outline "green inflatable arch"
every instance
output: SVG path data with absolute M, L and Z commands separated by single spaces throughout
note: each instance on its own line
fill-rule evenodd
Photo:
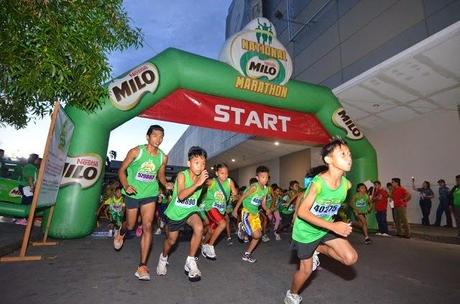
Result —
M 103 165 L 107 152 L 109 136 L 111 131 L 154 105 L 176 90 L 181 88 L 210 95 L 217 96 L 299 112 L 310 113 L 318 119 L 331 136 L 339 135 L 346 138 L 353 155 L 353 169 L 347 176 L 356 186 L 356 183 L 377 178 L 377 166 L 375 150 L 368 141 L 353 124 L 330 89 L 325 87 L 291 80 L 286 83 L 288 94 L 286 98 L 269 96 L 235 88 L 234 81 L 240 74 L 230 66 L 218 61 L 170 48 L 164 51 L 147 62 L 156 67 L 158 74 L 146 73 L 136 85 L 142 86 L 142 81 L 151 82 L 155 80 L 156 90 L 152 93 L 146 93 L 135 106 L 123 105 L 115 107 L 110 98 L 103 101 L 103 106 L 98 111 L 89 114 L 73 107 L 66 107 L 65 110 L 75 125 L 74 132 L 67 159 L 74 159 L 64 170 L 64 179 L 59 191 L 55 210 L 49 233 L 54 238 L 79 238 L 90 234 L 95 227 L 96 220 L 95 213 L 100 199 Z M 75 182 L 78 177 L 91 181 L 91 185 Z M 331 119 L 338 116 L 342 118 L 342 126 Z M 347 139 L 351 133 L 356 139 Z M 74 160 L 83 154 L 85 158 Z M 123 93 L 118 90 L 118 95 Z

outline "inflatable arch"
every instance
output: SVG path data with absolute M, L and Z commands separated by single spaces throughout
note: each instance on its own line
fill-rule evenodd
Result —
M 269 79 L 273 71 L 265 68 L 265 75 L 259 80 L 222 62 L 170 48 L 115 80 L 108 85 L 110 96 L 96 112 L 88 113 L 73 107 L 66 107 L 65 111 L 74 122 L 75 127 L 49 233 L 54 238 L 77 238 L 86 236 L 93 231 L 96 221 L 95 214 L 99 201 L 105 160 L 110 132 L 133 117 L 142 116 L 222 129 L 293 140 L 297 138 L 306 143 L 323 144 L 332 136 L 340 136 L 346 139 L 352 152 L 353 166 L 347 176 L 355 185 L 359 182 L 377 179 L 377 166 L 375 150 L 348 116 L 329 88 L 292 80 Z M 279 65 L 273 64 L 266 55 L 271 51 L 280 63 L 284 54 L 274 54 L 278 48 L 262 49 L 263 43 L 251 45 L 266 54 L 257 57 L 260 62 L 250 64 L 251 58 L 246 54 L 244 60 L 260 73 L 264 75 L 264 65 L 280 69 Z M 299 115 L 301 121 L 303 116 L 307 123 L 290 126 L 296 118 L 290 118 L 289 113 Z M 185 104 L 192 105 L 196 108 L 185 108 Z M 301 134 L 297 137 L 289 137 L 297 132 Z M 250 114 L 243 117 L 243 113 Z

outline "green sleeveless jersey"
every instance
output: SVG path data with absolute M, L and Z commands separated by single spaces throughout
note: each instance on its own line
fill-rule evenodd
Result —
M 367 193 L 362 194 L 360 193 L 355 193 L 352 198 L 352 202 L 353 206 L 357 209 L 359 213 L 366 213 L 368 212 L 369 202 L 369 197 Z
M 273 202 L 272 195 L 273 191 L 271 187 L 272 186 L 268 186 L 268 191 L 266 197 L 266 206 L 269 210 L 272 206 Z
M 251 187 L 256 187 L 256 191 L 243 200 L 243 207 L 247 209 L 251 214 L 257 214 L 264 198 L 267 195 L 268 191 L 268 187 L 264 186 L 262 187 L 259 183 L 255 183 L 250 186 Z
M 213 208 L 217 209 L 221 214 L 225 214 L 227 202 L 227 199 L 230 198 L 230 179 L 228 178 L 223 182 L 221 182 L 222 187 L 225 192 L 225 195 L 222 191 L 218 183 L 217 178 L 213 178 L 207 190 L 205 198 L 203 202 L 205 211 L 208 211 Z
M 317 193 L 314 201 L 310 210 L 314 215 L 332 223 L 333 217 L 338 211 L 342 203 L 346 198 L 347 192 L 350 186 L 350 182 L 344 177 L 341 178 L 340 185 L 335 189 L 330 189 L 324 180 L 318 175 L 313 178 L 311 184 L 315 185 Z M 303 243 L 310 243 L 322 238 L 329 230 L 315 226 L 305 221 L 299 217 L 297 217 L 294 222 L 292 237 L 295 241 Z M 305 193 L 305 195 L 309 192 L 310 187 L 308 187 Z
M 134 187 L 137 191 L 136 193 L 128 196 L 136 199 L 140 199 L 159 195 L 159 186 L 157 178 L 157 174 L 162 163 L 163 162 L 164 154 L 159 148 L 157 151 L 157 155 L 153 156 L 147 150 L 147 145 L 142 145 L 138 147 L 139 149 L 139 153 L 137 157 L 127 168 L 127 178 L 128 184 Z M 127 195 L 123 188 L 122 194 Z
M 183 200 L 179 200 L 178 196 L 177 179 L 174 186 L 173 194 L 170 202 L 165 212 L 168 218 L 174 221 L 180 221 L 187 217 L 193 213 L 197 213 L 201 210 L 197 205 L 198 200 L 201 194 L 202 188 L 198 188 L 192 195 Z M 190 170 L 185 170 L 181 172 L 185 178 L 185 183 L 184 187 L 188 188 L 192 186 L 193 182 L 190 176 Z

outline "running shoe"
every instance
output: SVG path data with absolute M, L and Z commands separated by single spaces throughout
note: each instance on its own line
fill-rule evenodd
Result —
M 287 304 L 300 304 L 302 300 L 302 297 L 297 294 L 292 294 L 290 290 L 288 290 L 284 299 L 284 303 Z
M 227 241 L 227 245 L 229 246 L 233 245 L 233 242 L 231 237 L 229 237 L 225 240 Z
M 142 227 L 140 224 L 136 229 L 136 230 L 135 232 L 137 237 L 141 237 L 142 235 L 143 229 L 142 231 Z
M 376 236 L 382 236 L 383 234 L 379 232 L 375 233 Z
M 167 273 L 168 257 L 163 257 L 162 253 L 161 255 L 160 253 L 159 261 L 156 269 L 157 275 L 166 275 Z
M 137 267 L 137 270 L 134 275 L 140 280 L 148 281 L 150 280 L 150 276 L 148 267 L 144 265 Z
M 214 251 L 214 246 L 208 244 L 204 244 L 203 243 L 201 252 L 203 256 L 204 257 L 213 260 L 217 259 L 216 258 L 215 249 Z
M 281 238 L 280 234 L 275 232 L 274 235 L 275 235 L 275 239 L 276 241 L 280 241 L 281 239 Z
M 382 236 L 386 237 L 390 237 L 392 236 L 387 233 L 382 233 Z
M 265 234 L 264 234 L 261 239 L 262 239 L 262 242 L 266 243 L 264 242 L 269 242 L 270 240 L 270 238 Z
M 248 253 L 244 253 L 242 257 L 242 260 L 250 263 L 255 263 L 257 260 L 256 259 L 252 257 L 252 255 Z
M 247 235 L 245 235 L 244 238 L 244 243 L 248 243 L 249 241 L 249 239 Z
M 315 271 L 318 267 L 320 264 L 319 256 L 319 252 L 318 251 L 314 251 L 314 253 L 312 259 L 312 271 Z
M 157 228 L 154 233 L 156 235 L 160 235 L 162 231 L 161 232 L 161 228 Z
M 245 233 L 243 228 L 243 224 L 244 223 L 240 222 L 238 224 L 238 229 L 237 234 L 238 238 L 242 241 L 244 241 Z
M 371 240 L 368 236 L 366 239 L 365 237 L 364 243 L 367 245 L 371 244 Z
M 116 251 L 122 250 L 121 249 L 124 243 L 124 235 L 121 235 L 119 229 L 118 232 L 115 233 L 115 236 L 113 240 L 113 246 Z
M 201 280 L 201 273 L 197 266 L 197 265 L 195 257 L 187 257 L 186 262 L 184 266 L 184 269 L 187 275 L 188 275 L 188 279 L 193 282 L 195 282 Z

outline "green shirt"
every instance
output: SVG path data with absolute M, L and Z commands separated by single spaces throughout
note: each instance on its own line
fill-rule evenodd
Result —
M 316 196 L 310 210 L 314 215 L 332 223 L 333 217 L 338 211 L 342 203 L 346 198 L 347 192 L 350 186 L 350 182 L 344 177 L 341 178 L 340 185 L 335 189 L 330 188 L 320 175 L 316 175 L 310 183 L 315 185 L 316 191 Z M 322 238 L 329 230 L 315 226 L 298 217 L 297 217 L 294 222 L 292 237 L 295 241 L 303 243 L 310 243 Z M 310 187 L 306 190 L 306 194 L 309 191 Z
M 460 186 L 456 186 L 455 190 L 452 193 L 453 201 L 453 205 L 456 207 L 460 207 Z
M 191 195 L 183 200 L 178 199 L 177 179 L 174 186 L 172 198 L 170 203 L 165 211 L 168 218 L 174 221 L 180 221 L 186 218 L 191 214 L 201 212 L 197 204 L 199 198 L 201 194 L 202 188 L 200 187 Z M 185 178 L 185 183 L 184 187 L 187 188 L 191 187 L 193 185 L 193 181 L 190 176 L 190 170 L 185 170 L 181 172 Z
M 162 164 L 164 153 L 159 148 L 156 155 L 151 155 L 147 150 L 147 145 L 142 145 L 138 147 L 139 149 L 139 153 L 135 160 L 127 167 L 127 178 L 128 184 L 136 189 L 136 193 L 128 196 L 136 199 L 140 199 L 159 195 L 159 186 L 157 178 L 157 174 Z M 123 189 L 122 193 L 126 195 L 126 193 Z
M 36 166 L 32 164 L 29 163 L 25 165 L 22 170 L 22 181 L 27 185 L 28 185 L 29 177 L 32 177 L 33 183 L 34 184 L 35 184 L 37 177 L 38 170 Z
M 272 193 L 273 191 L 270 185 L 268 188 L 268 192 L 266 196 L 266 207 L 269 209 L 271 209 L 273 202 Z
M 366 193 L 362 194 L 358 192 L 353 195 L 352 202 L 353 207 L 357 209 L 359 213 L 363 213 L 364 214 L 368 212 L 369 210 L 369 200 L 370 202 L 369 195 Z
M 223 182 L 221 182 L 222 187 L 225 192 L 225 195 L 222 191 L 217 180 L 217 178 L 213 178 L 210 182 L 206 194 L 205 198 L 203 202 L 205 211 L 208 211 L 213 208 L 217 209 L 221 214 L 225 214 L 226 207 L 227 201 L 230 197 L 230 179 L 228 178 Z
M 263 200 L 267 194 L 268 192 L 268 187 L 264 186 L 262 186 L 258 183 L 255 183 L 251 185 L 249 189 L 255 187 L 256 191 L 247 197 L 243 200 L 243 207 L 247 209 L 251 214 L 257 214 L 259 210 L 259 206 L 261 206 Z
M 285 215 L 290 215 L 294 213 L 295 211 L 295 205 L 293 201 L 292 202 L 293 197 L 298 193 L 290 190 L 287 194 L 283 196 L 281 200 L 281 204 L 279 206 L 279 212 Z

